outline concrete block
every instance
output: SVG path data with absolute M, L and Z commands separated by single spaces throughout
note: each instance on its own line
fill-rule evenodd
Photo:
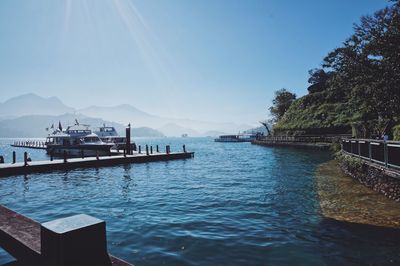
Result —
M 107 251 L 106 232 L 106 226 L 105 221 L 83 214 L 73 216 L 59 219 L 41 224 L 41 251 L 43 266 L 81 266 L 93 265 L 104 266 L 112 265 Z

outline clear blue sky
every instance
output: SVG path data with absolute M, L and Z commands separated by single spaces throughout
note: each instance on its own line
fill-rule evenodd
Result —
M 145 111 L 159 115 L 217 121 L 234 121 L 242 123 L 255 123 L 265 117 L 275 90 L 286 87 L 300 96 L 306 94 L 308 70 L 319 66 L 324 56 L 330 51 L 341 44 L 352 32 L 353 23 L 358 22 L 361 15 L 369 14 L 389 4 L 383 0 L 303 0 L 139 0 L 0 0 L 0 102 L 23 93 L 33 92 L 43 96 L 57 96 L 70 106 L 80 108 L 92 105 L 111 105 L 129 103 Z

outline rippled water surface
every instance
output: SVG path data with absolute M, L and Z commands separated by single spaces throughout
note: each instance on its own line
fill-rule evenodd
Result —
M 180 150 L 182 144 L 186 144 L 187 149 L 195 152 L 195 159 L 77 170 L 4 178 L 0 179 L 0 199 L 2 204 L 41 222 L 79 213 L 85 213 L 105 220 L 107 224 L 108 247 L 111 253 L 137 265 L 319 265 L 400 264 L 400 230 L 342 222 L 324 218 L 321 214 L 315 178 L 315 167 L 331 158 L 329 153 L 281 148 L 270 148 L 255 146 L 248 143 L 214 143 L 211 138 L 139 139 L 138 144 L 171 144 L 173 151 Z M 0 154 L 6 155 L 6 160 L 10 162 L 12 148 L 8 145 L 12 140 L 3 138 L 0 145 Z M 43 151 L 30 150 L 32 160 L 47 159 Z M 9 259 L 3 251 L 0 255 L 0 265 Z M 19 149 L 18 158 L 24 150 Z

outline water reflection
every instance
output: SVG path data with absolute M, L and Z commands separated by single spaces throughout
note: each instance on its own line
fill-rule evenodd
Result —
M 131 176 L 133 176 L 133 170 L 132 172 L 133 166 L 132 164 L 126 164 L 124 165 L 123 166 L 123 177 L 121 189 L 122 189 L 122 197 L 124 201 L 129 201 L 131 200 L 130 196 L 131 194 L 132 186 L 135 186 L 135 182 L 134 184 L 133 179 Z

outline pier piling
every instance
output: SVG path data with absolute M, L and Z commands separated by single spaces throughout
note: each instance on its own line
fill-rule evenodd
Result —
M 27 152 L 24 152 L 24 166 L 27 166 L 28 165 L 27 160 L 28 162 L 28 157 Z
M 131 149 L 131 130 L 130 123 L 126 129 L 126 146 L 127 154 L 131 155 L 132 154 Z

